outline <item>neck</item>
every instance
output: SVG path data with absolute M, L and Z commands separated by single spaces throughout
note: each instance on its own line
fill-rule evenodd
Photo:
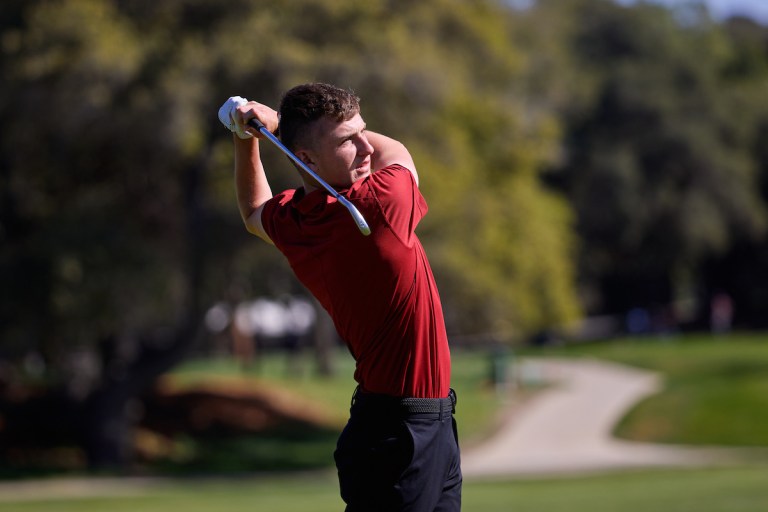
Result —
M 315 190 L 324 189 L 316 180 L 309 175 L 302 172 L 301 175 L 303 186 L 306 192 L 309 193 Z

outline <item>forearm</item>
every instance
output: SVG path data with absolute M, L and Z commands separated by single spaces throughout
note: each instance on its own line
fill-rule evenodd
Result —
M 381 134 L 367 130 L 365 133 L 368 141 L 374 149 L 372 157 L 372 169 L 377 170 L 393 164 L 399 164 L 410 170 L 418 185 L 418 175 L 412 158 L 408 150 L 403 144 L 396 140 Z
M 263 206 L 272 196 L 271 188 L 267 180 L 263 165 L 261 161 L 258 140 L 254 138 L 243 140 L 234 135 L 235 159 L 235 182 L 238 206 L 242 218 L 248 231 L 269 241 L 268 237 L 263 229 L 260 217 Z

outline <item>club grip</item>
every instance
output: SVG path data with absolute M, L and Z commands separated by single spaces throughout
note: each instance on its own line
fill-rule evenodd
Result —
M 266 128 L 264 124 L 256 118 L 251 118 L 247 123 L 247 124 L 260 131 Z

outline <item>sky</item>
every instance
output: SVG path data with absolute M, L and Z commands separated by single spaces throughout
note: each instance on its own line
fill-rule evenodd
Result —
M 753 18 L 760 23 L 768 25 L 768 0 L 700 0 L 709 7 L 709 9 L 714 18 L 719 19 L 723 19 L 733 15 L 745 15 Z M 655 2 L 671 6 L 689 3 L 692 0 L 651 0 Z M 637 0 L 617 0 L 623 4 L 628 4 L 635 3 Z

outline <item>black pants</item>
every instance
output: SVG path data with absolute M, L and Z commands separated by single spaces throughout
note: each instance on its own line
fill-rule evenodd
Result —
M 452 412 L 456 395 L 452 393 L 448 399 L 400 399 L 375 395 L 356 394 L 350 413 L 350 418 L 338 441 L 334 455 L 338 471 L 341 495 L 347 505 L 346 512 L 458 512 L 461 507 L 461 495 L 462 479 L 456 425 Z

